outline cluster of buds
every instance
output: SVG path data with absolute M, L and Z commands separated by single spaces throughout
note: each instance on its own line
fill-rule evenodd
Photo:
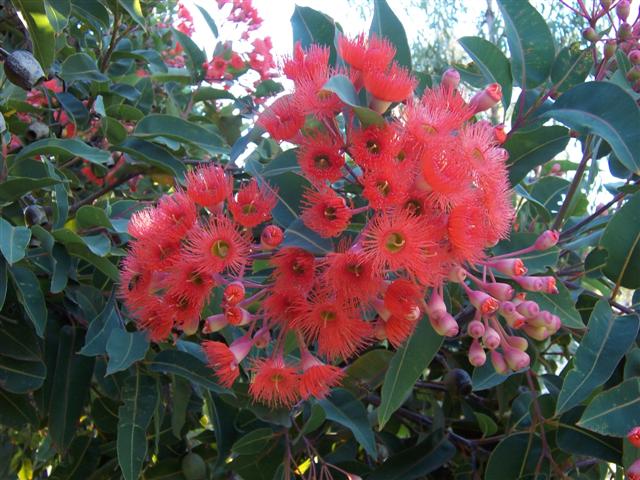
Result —
M 626 475 L 629 480 L 640 480 L 640 459 L 636 459 L 626 470 Z M 632 446 L 637 449 L 640 448 L 640 426 L 635 426 L 629 431 L 627 435 L 627 439 Z
M 275 406 L 290 406 L 309 397 L 321 398 L 340 382 L 344 372 L 337 366 L 380 340 L 397 347 L 406 342 L 426 314 L 436 333 L 457 338 L 461 329 L 443 299 L 447 281 L 459 283 L 477 314 L 466 330 L 473 340 L 469 357 L 474 366 L 483 364 L 487 347 L 498 372 L 528 366 L 527 340 L 517 333 L 541 339 L 558 330 L 560 321 L 515 290 L 555 292 L 554 278 L 529 276 L 517 255 L 549 248 L 559 240 L 556 232 L 544 232 L 530 248 L 491 258 L 485 251 L 510 233 L 513 209 L 507 173 L 504 128 L 475 117 L 500 102 L 500 86 L 493 84 L 466 101 L 459 87 L 459 76 L 452 70 L 445 72 L 440 86 L 425 91 L 421 98 L 414 98 L 415 78 L 394 60 L 395 48 L 385 39 L 360 35 L 354 39 L 338 38 L 338 51 L 346 67 L 330 67 L 328 47 L 311 46 L 307 51 L 297 46 L 292 57 L 284 60 L 284 72 L 295 84 L 295 92 L 278 98 L 257 120 L 274 139 L 295 144 L 299 169 L 309 184 L 300 203 L 300 218 L 312 235 L 322 236 L 331 247 L 327 252 L 300 245 L 300 231 L 283 231 L 278 225 L 268 224 L 278 193 L 261 177 L 237 184 L 222 167 L 212 164 L 195 169 L 187 176 L 185 189 L 161 198 L 157 206 L 137 212 L 130 221 L 131 249 L 123 265 L 121 295 L 140 328 L 147 329 L 152 340 L 161 341 L 176 333 L 214 335 L 228 327 L 236 340 L 229 344 L 218 337 L 202 342 L 209 363 L 222 384 L 230 387 L 240 376 L 242 363 L 251 374 L 250 392 L 256 400 Z M 330 88 L 332 79 L 349 83 L 371 109 L 364 118 Z M 214 286 L 224 290 L 219 312 L 200 320 Z M 267 261 L 272 270 L 264 284 L 250 277 L 253 261 Z M 297 339 L 298 361 L 285 357 L 285 339 Z

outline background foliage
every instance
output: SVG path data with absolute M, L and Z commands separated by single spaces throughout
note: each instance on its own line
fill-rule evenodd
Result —
M 4 50 L 30 49 L 54 84 L 44 84 L 27 93 L 3 77 L 0 104 L 5 121 L 0 179 L 0 476 L 4 478 L 139 478 L 298 478 L 328 467 L 334 478 L 406 479 L 417 478 L 619 478 L 639 453 L 622 437 L 640 421 L 640 357 L 636 289 L 640 288 L 640 141 L 636 69 L 626 57 L 636 41 L 615 37 L 621 23 L 612 17 L 601 17 L 595 29 L 619 47 L 613 56 L 604 56 L 603 41 L 565 44 L 579 34 L 552 35 L 543 15 L 524 0 L 499 0 L 494 14 L 501 27 L 483 37 L 466 37 L 458 41 L 474 63 L 457 65 L 469 89 L 500 82 L 504 93 L 503 107 L 493 113 L 509 124 L 510 177 L 516 194 L 517 220 L 512 236 L 494 248 L 496 254 L 521 249 L 548 227 L 561 230 L 559 246 L 524 258 L 530 273 L 547 272 L 558 277 L 559 295 L 533 294 L 541 305 L 560 316 L 565 327 L 550 339 L 531 344 L 532 370 L 499 376 L 489 364 L 475 370 L 467 363 L 465 338 L 442 340 L 425 322 L 398 352 L 379 344 L 346 366 L 347 382 L 326 400 L 306 403 L 292 411 L 271 410 L 249 400 L 244 383 L 231 392 L 216 383 L 194 338 L 181 337 L 172 344 L 153 345 L 131 325 L 113 292 L 127 241 L 126 224 L 132 213 L 178 185 L 189 166 L 214 159 L 229 165 L 237 180 L 260 172 L 280 187 L 285 202 L 299 202 L 302 182 L 288 156 L 251 124 L 263 98 L 282 89 L 273 79 L 259 80 L 247 94 L 238 95 L 205 81 L 207 55 L 183 33 L 170 27 L 177 11 L 173 3 L 146 1 L 17 0 L 3 5 L 0 22 Z M 329 17 L 306 7 L 297 7 L 291 21 L 295 39 L 332 45 L 338 28 Z M 410 51 L 406 36 L 385 0 L 374 0 L 373 9 L 399 53 Z M 461 325 L 474 316 L 454 287 L 447 295 Z M 293 455 L 298 466 L 294 473 L 282 466 L 285 453 Z M 413 63 L 438 71 L 427 54 Z M 297 220 L 286 212 L 278 221 L 285 227 Z M 438 82 L 434 76 L 422 74 L 423 86 Z M 176 42 L 182 44 L 184 62 L 177 61 Z M 246 72 L 236 71 L 228 83 L 236 82 Z M 243 168 L 237 158 L 249 151 Z

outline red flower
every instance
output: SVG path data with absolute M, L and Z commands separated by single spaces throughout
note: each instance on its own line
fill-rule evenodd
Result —
M 250 228 L 256 226 L 265 221 L 271 219 L 271 211 L 275 206 L 277 202 L 277 196 L 274 189 L 267 184 L 259 185 L 255 178 L 239 190 L 235 196 L 229 199 L 228 207 L 234 218 L 234 220 L 243 226 Z
M 320 183 L 325 181 L 334 182 L 341 178 L 342 174 L 341 170 L 345 162 L 342 152 L 343 145 L 337 141 L 332 135 L 324 133 L 316 133 L 314 136 L 306 137 L 301 144 L 298 154 L 298 162 L 304 174 L 311 182 Z
M 196 206 L 190 197 L 183 191 L 178 191 L 171 195 L 165 195 L 159 200 L 157 208 L 159 213 L 158 219 L 159 221 L 158 229 L 165 235 L 174 240 L 182 240 L 192 227 L 196 224 L 197 218 Z M 154 230 L 153 234 L 158 235 L 158 230 Z
M 402 204 L 405 200 L 407 193 L 413 181 L 414 176 L 410 168 L 409 171 L 399 169 L 389 161 L 385 164 L 379 165 L 374 169 L 366 171 L 362 180 L 364 187 L 362 194 L 369 202 L 369 206 L 377 210 L 381 210 Z
M 403 318 L 411 317 L 414 321 L 420 317 L 420 310 L 419 306 L 424 297 L 424 292 L 415 283 L 403 278 L 400 278 L 393 281 L 388 287 L 384 295 L 384 306 L 395 316 Z
M 388 102 L 399 102 L 408 98 L 412 93 L 417 84 L 416 80 L 411 76 L 407 70 L 399 66 L 394 62 L 389 69 L 368 69 L 364 71 L 364 85 L 367 91 L 373 95 L 376 99 Z
M 249 352 L 252 346 L 252 341 L 247 337 L 242 337 L 234 342 L 230 347 L 221 342 L 213 341 L 203 341 L 202 346 L 210 367 L 215 371 L 218 378 L 223 386 L 230 388 L 239 374 L 239 365 Z
M 180 259 L 160 283 L 166 290 L 167 294 L 186 298 L 187 301 L 196 302 L 207 299 L 214 285 L 214 281 L 210 273 L 203 271 L 198 261 L 194 261 L 188 254 L 183 254 Z
M 436 133 L 445 134 L 460 128 L 463 122 L 471 116 L 471 111 L 465 101 L 456 90 L 444 88 L 427 89 L 419 102 L 410 102 L 405 111 L 405 123 L 407 132 L 419 140 L 428 140 L 430 136 Z
M 246 264 L 250 246 L 246 237 L 242 234 L 228 217 L 219 215 L 211 218 L 206 226 L 194 229 L 187 238 L 187 247 L 190 260 L 199 264 L 202 271 L 213 273 L 217 273 L 226 269 L 237 275 L 241 272 Z
M 315 259 L 312 253 L 300 248 L 290 247 L 283 248 L 272 258 L 271 263 L 274 267 L 275 286 L 277 290 L 285 290 L 296 289 L 305 292 L 309 291 L 313 284 L 315 277 Z
M 265 319 L 271 324 L 279 325 L 284 328 L 288 328 L 289 324 L 292 322 L 296 315 L 296 307 L 300 302 L 304 300 L 303 294 L 299 291 L 295 289 L 271 290 L 268 295 L 264 299 L 262 303 L 262 308 Z
M 414 319 L 392 315 L 387 320 L 380 320 L 378 326 L 381 327 L 386 338 L 393 347 L 398 348 L 402 345 L 413 332 L 417 324 L 417 319 Z
M 274 358 L 257 360 L 253 367 L 255 374 L 250 386 L 249 391 L 255 400 L 266 404 L 272 407 L 292 407 L 299 399 L 299 377 L 295 369 L 285 364 L 283 358 Z
M 351 218 L 351 210 L 346 204 L 345 200 L 331 189 L 324 188 L 319 191 L 311 190 L 307 190 L 303 197 L 301 218 L 306 226 L 313 230 L 323 237 L 333 237 L 338 235 L 344 231 L 348 226 Z
M 305 119 L 304 115 L 299 111 L 292 95 L 285 95 L 274 101 L 274 103 L 263 112 L 258 119 L 257 123 L 269 132 L 272 138 L 278 141 L 293 139 L 304 125 Z
M 328 47 L 313 44 L 308 50 L 304 51 L 299 41 L 294 48 L 294 52 L 291 58 L 285 59 L 283 67 L 283 71 L 286 77 L 294 81 L 297 87 L 301 81 L 307 79 L 318 79 L 316 78 L 328 79 L 330 51 Z
M 471 202 L 455 206 L 451 211 L 448 222 L 448 234 L 453 254 L 458 261 L 462 261 L 474 262 L 482 258 L 484 250 L 487 246 L 487 229 L 485 219 L 485 211 L 481 206 L 474 202 Z
M 166 314 L 166 305 L 157 296 L 149 297 L 147 304 L 135 313 L 137 327 L 148 332 L 150 340 L 154 342 L 159 342 L 167 339 L 173 326 L 173 318 Z
M 325 261 L 326 268 L 323 272 L 323 278 L 325 283 L 331 286 L 336 291 L 338 295 L 348 299 L 358 299 L 362 301 L 366 301 L 376 295 L 379 291 L 381 287 L 381 274 L 380 270 L 374 268 L 372 263 L 360 249 L 352 249 L 347 251 L 328 254 Z
M 400 152 L 401 143 L 397 131 L 392 125 L 386 124 L 382 126 L 371 126 L 361 129 L 354 129 L 351 134 L 351 140 L 350 153 L 356 163 L 364 168 L 374 168 L 389 159 L 397 156 Z
M 339 97 L 334 93 L 323 88 L 329 78 L 328 76 L 307 77 L 300 79 L 296 87 L 295 98 L 296 104 L 301 113 L 308 115 L 313 115 L 317 117 L 332 118 L 341 110 L 343 104 Z
M 137 239 L 143 238 L 154 231 L 156 229 L 159 222 L 159 216 L 160 214 L 158 210 L 154 208 L 144 208 L 146 209 L 139 210 L 133 213 L 128 223 L 127 228 L 128 234 Z
M 199 167 L 187 174 L 186 178 L 187 194 L 193 201 L 200 205 L 213 210 L 231 194 L 233 186 L 231 178 L 227 176 L 222 167 L 214 164 L 211 164 Z
M 300 392 L 303 399 L 307 399 L 310 397 L 321 399 L 327 396 L 331 389 L 339 385 L 345 373 L 338 367 L 325 364 L 311 354 L 305 349 L 302 354 L 301 363 L 303 372 L 300 378 Z

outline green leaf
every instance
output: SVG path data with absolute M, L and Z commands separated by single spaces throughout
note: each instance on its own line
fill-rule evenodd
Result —
M 588 48 L 581 51 L 579 42 L 575 42 L 559 51 L 553 64 L 551 72 L 551 80 L 554 85 L 557 85 L 556 92 L 563 93 L 583 82 L 593 67 L 593 61 L 592 50 Z
M 485 414 L 478 412 L 474 412 L 477 421 L 484 436 L 490 436 L 496 433 L 498 429 L 498 427 L 494 420 L 489 416 Z
M 38 279 L 31 269 L 15 266 L 9 269 L 18 297 L 18 299 L 34 326 L 39 337 L 43 337 L 47 319 L 47 309 L 42 291 Z
M 8 284 L 8 268 L 7 264 L 4 260 L 0 259 L 0 312 L 3 307 L 5 302 Z
M 181 439 L 182 437 L 181 433 L 186 421 L 186 417 L 192 392 L 191 384 L 187 381 L 180 377 L 173 377 L 171 384 L 172 398 L 171 396 L 172 403 L 171 426 L 172 432 L 176 438 Z
M 502 146 L 509 152 L 508 166 L 510 183 L 515 186 L 533 169 L 551 160 L 557 155 L 564 151 L 569 141 L 569 130 L 561 126 L 541 126 L 532 130 L 516 130 Z
M 60 183 L 60 180 L 52 178 L 43 178 L 11 177 L 0 184 L 0 202 L 12 202 L 23 195 L 32 191 Z
M 284 239 L 282 243 L 282 247 L 296 247 L 304 249 L 312 253 L 321 255 L 329 252 L 333 250 L 333 244 L 331 239 L 321 237 L 320 235 L 306 227 L 301 219 L 297 217 L 284 232 Z
M 38 414 L 27 396 L 13 394 L 0 389 L 0 424 L 7 427 L 19 429 L 28 424 L 37 426 L 38 422 Z
M 632 196 L 626 204 L 615 213 L 607 225 L 600 240 L 600 246 L 606 249 L 608 254 L 603 271 L 606 276 L 615 283 L 627 288 L 635 289 L 640 288 L 640 191 Z
M 61 328 L 49 407 L 49 431 L 54 446 L 61 452 L 67 449 L 77 431 L 77 424 L 88 396 L 94 364 L 94 359 L 75 354 L 84 342 L 84 332 L 78 328 L 66 325 Z
M 412 67 L 411 56 L 411 52 L 403 25 L 389 6 L 386 0 L 374 0 L 374 13 L 369 31 L 369 35 L 375 34 L 379 37 L 387 38 L 396 49 L 396 53 L 395 60 L 402 66 L 411 71 Z
M 118 0 L 118 2 L 129 14 L 134 20 L 137 23 L 144 29 L 146 29 L 145 19 L 140 4 L 140 0 Z
M 584 410 L 582 407 L 576 407 L 563 414 L 560 418 L 556 439 L 559 448 L 569 453 L 602 459 L 607 462 L 616 463 L 620 464 L 622 455 L 622 446 L 620 441 L 615 439 L 605 437 L 576 426 Z
M 324 423 L 326 419 L 326 415 L 324 409 L 318 404 L 316 403 L 311 406 L 311 412 L 308 419 L 307 419 L 299 433 L 298 438 L 308 434 L 314 431 L 318 428 Z
M 156 372 L 171 373 L 182 377 L 215 393 L 232 393 L 228 390 L 223 388 L 215 382 L 212 370 L 202 363 L 199 359 L 188 353 L 176 350 L 165 350 L 158 354 L 149 365 L 150 370 Z
M 568 189 L 570 184 L 568 180 L 554 176 L 547 176 L 538 180 L 533 186 L 531 190 L 531 196 L 543 205 L 547 210 L 553 214 L 558 213 L 564 197 L 563 196 Z
M 556 284 L 558 294 L 550 294 L 539 292 L 528 292 L 526 298 L 537 303 L 541 310 L 546 310 L 555 315 L 559 316 L 562 322 L 563 326 L 574 329 L 584 329 L 585 326 L 572 298 L 569 291 L 560 280 Z
M 406 343 L 395 353 L 385 376 L 381 392 L 381 402 L 377 412 L 378 417 L 379 429 L 383 428 L 397 409 L 401 407 L 413 389 L 415 383 L 429 364 L 442 345 L 443 338 L 434 331 L 427 319 L 423 318 L 418 324 L 415 330 Z
M 71 83 L 78 81 L 89 82 L 104 82 L 110 80 L 107 76 L 100 72 L 94 59 L 85 53 L 76 53 L 66 58 L 62 64 L 61 69 L 59 74 L 66 82 Z
M 206 9 L 199 5 L 197 5 L 198 8 L 200 12 L 210 29 L 215 38 L 219 36 L 218 28 L 213 18 L 211 17 Z
M 33 391 L 39 389 L 42 385 L 46 377 L 47 371 L 45 364 L 41 361 L 28 361 L 20 360 L 0 355 L 0 387 L 5 390 L 12 393 L 21 394 Z
M 456 450 L 454 446 L 447 440 L 446 436 L 442 436 L 440 432 L 435 432 L 424 440 L 412 447 L 403 449 L 389 458 L 378 468 L 371 473 L 367 478 L 369 480 L 411 480 L 419 478 L 430 478 L 426 476 L 436 470 L 449 461 L 455 456 Z
M 511 376 L 520 372 L 510 372 L 507 374 L 500 374 L 496 372 L 491 362 L 492 361 L 487 361 L 483 366 L 474 368 L 472 375 L 472 379 L 473 391 L 480 391 L 489 389 L 501 384 Z
M 114 292 L 103 309 L 98 316 L 92 319 L 86 334 L 85 344 L 79 352 L 80 355 L 92 356 L 105 355 L 107 352 L 107 343 L 111 335 L 112 331 L 122 325 L 122 321 L 116 308 L 116 298 Z
M 85 229 L 89 229 L 95 227 L 103 227 L 109 229 L 114 229 L 112 224 L 104 209 L 88 205 L 86 205 L 79 208 L 76 213 L 76 219 L 78 227 Z
M 609 144 L 621 163 L 631 171 L 636 173 L 640 172 L 640 131 L 634 126 L 640 124 L 640 111 L 634 100 L 624 89 L 610 82 L 587 82 L 578 85 L 561 95 L 549 110 L 542 114 L 540 118 L 552 118 L 578 131 L 592 133 L 601 137 Z
M 295 221 L 299 220 L 298 213 L 300 211 L 302 196 L 305 190 L 311 187 L 311 184 L 303 177 L 291 171 L 278 175 L 269 175 L 268 180 L 269 185 L 273 188 L 279 201 L 271 212 L 276 223 L 285 228 L 289 226 Z M 272 164 L 281 157 L 278 157 L 270 163 Z M 264 180 L 258 177 L 259 183 Z M 285 153 L 289 158 L 290 154 Z M 295 151 L 291 154 L 295 155 Z M 274 163 L 273 168 L 276 168 Z
M 90 263 L 114 281 L 118 281 L 119 277 L 119 270 L 109 259 L 99 255 L 108 253 L 110 248 L 110 241 L 104 235 L 91 237 L 91 236 L 82 237 L 68 229 L 65 228 L 52 231 L 52 233 L 55 239 L 66 247 L 69 254 L 76 256 Z
M 96 164 L 104 165 L 110 162 L 111 156 L 108 152 L 97 148 L 91 147 L 82 141 L 75 139 L 46 138 L 35 142 L 25 147 L 15 156 L 14 161 L 17 162 L 22 159 L 32 157 L 36 155 L 58 156 L 62 155 L 75 156 L 80 157 Z
M 0 220 L 0 251 L 8 263 L 11 265 L 21 260 L 25 256 L 26 250 L 31 238 L 31 231 L 26 227 L 19 226 L 15 227 L 1 217 Z
M 60 32 L 67 26 L 71 11 L 71 5 L 69 0 L 44 0 L 44 8 L 48 19 L 54 32 Z
M 363 126 L 375 125 L 382 126 L 385 122 L 382 116 L 376 112 L 366 107 L 361 105 L 357 94 L 355 88 L 349 78 L 344 75 L 333 75 L 326 83 L 321 90 L 330 91 L 336 94 L 343 102 L 352 107 L 356 115 Z
M 82 128 L 87 125 L 89 118 L 89 112 L 82 102 L 73 95 L 67 92 L 60 92 L 55 94 L 58 101 L 69 117 L 75 124 Z
M 27 327 L 21 322 L 14 322 L 6 320 L 0 324 L 0 355 L 10 357 L 18 360 L 31 361 L 40 361 L 42 357 L 42 353 L 40 348 L 38 339 L 33 330 Z
M 383 382 L 385 374 L 395 353 L 386 349 L 378 348 L 367 352 L 357 358 L 346 367 L 345 371 L 346 375 L 343 381 L 344 388 L 349 389 L 352 393 L 357 394 L 362 390 L 367 391 L 372 391 L 377 389 Z
M 45 2 L 41 0 L 15 0 L 14 4 L 21 13 L 26 22 L 29 33 L 30 39 L 33 45 L 33 53 L 38 62 L 46 73 L 54 61 L 55 53 L 55 31 L 51 24 L 45 8 Z
M 231 449 L 232 452 L 238 455 L 253 455 L 261 452 L 272 439 L 274 436 L 274 431 L 270 428 L 260 428 L 250 432 L 239 439 L 234 443 Z
M 325 411 L 327 419 L 334 421 L 350 429 L 353 433 L 356 439 L 364 448 L 367 453 L 373 458 L 377 458 L 377 453 L 374 434 L 369 422 L 366 409 L 362 403 L 350 393 L 346 390 L 337 388 L 333 390 L 330 397 L 318 402 Z
M 60 479 L 77 480 L 90 478 L 95 471 L 101 458 L 100 441 L 96 438 L 90 435 L 78 435 L 72 442 L 67 453 L 62 460 L 54 469 L 51 474 L 50 479 Z
M 640 320 L 638 316 L 632 315 L 618 317 L 614 316 L 607 300 L 600 300 L 592 311 L 588 325 L 588 329 L 579 346 L 573 359 L 573 366 L 566 376 L 557 401 L 556 410 L 557 414 L 563 413 L 576 406 L 586 398 L 598 387 L 605 383 L 612 374 L 617 365 L 634 342 L 640 326 Z
M 167 150 L 150 142 L 131 137 L 115 148 L 126 153 L 135 159 L 157 167 L 175 176 L 180 180 L 184 180 L 186 169 L 183 163 L 175 157 Z
M 513 83 L 511 71 L 511 67 L 507 58 L 499 48 L 490 42 L 480 37 L 461 37 L 458 41 L 477 66 L 484 77 L 487 83 L 497 83 L 501 85 L 502 89 L 502 101 L 505 111 L 509 108 L 513 87 Z
M 555 55 L 555 48 L 552 35 L 543 17 L 527 0 L 498 0 L 498 4 L 505 22 L 505 29 L 511 57 L 511 64 L 513 75 L 516 85 L 530 89 L 541 85 L 549 76 Z
M 172 29 L 177 40 L 184 49 L 187 55 L 189 62 L 190 71 L 192 75 L 197 81 L 204 77 L 204 69 L 203 65 L 207 60 L 205 52 L 199 48 L 197 44 L 186 35 L 177 29 Z
M 293 31 L 293 40 L 294 46 L 299 41 L 304 49 L 308 49 L 311 45 L 316 44 L 329 47 L 331 52 L 329 62 L 330 66 L 334 64 L 337 56 L 334 40 L 336 27 L 334 22 L 331 18 L 324 14 L 311 8 L 302 6 L 296 5 L 291 18 L 291 23 Z
M 282 84 L 271 79 L 266 79 L 257 84 L 256 88 L 254 93 L 256 97 L 267 97 L 274 96 L 285 90 Z
M 144 376 L 137 370 L 135 374 L 126 380 L 122 396 L 124 403 L 119 409 L 118 414 L 119 418 L 117 440 L 117 450 L 118 462 L 125 480 L 138 480 L 143 462 L 147 454 L 147 443 L 146 432 L 152 418 L 158 398 L 158 393 L 155 380 L 148 376 Z
M 226 90 L 213 88 L 211 87 L 205 86 L 199 88 L 195 91 L 193 95 L 193 99 L 194 103 L 202 101 L 214 100 L 223 99 L 228 99 L 235 100 L 235 96 L 230 92 Z
M 228 149 L 225 145 L 224 140 L 216 134 L 196 124 L 171 115 L 159 114 L 151 114 L 142 119 L 136 126 L 134 133 L 135 137 L 145 138 L 161 136 L 197 146 L 214 155 L 222 153 L 228 153 Z
M 116 372 L 128 369 L 136 361 L 143 359 L 149 347 L 149 340 L 146 332 L 130 332 L 120 329 L 113 329 L 106 344 L 106 349 L 109 359 L 106 375 L 110 375 Z
M 640 378 L 636 377 L 626 380 L 613 388 L 600 393 L 594 397 L 586 408 L 577 425 L 600 434 L 621 437 L 625 437 L 632 427 L 640 424 Z
M 115 145 L 119 144 L 125 141 L 128 135 L 126 128 L 117 120 L 112 117 L 104 116 L 101 121 L 101 130 L 108 140 L 110 144 Z
M 533 478 L 539 458 L 542 453 L 542 443 L 540 439 L 536 434 L 522 433 L 515 433 L 502 440 L 495 448 L 492 452 L 486 467 L 485 480 L 499 480 L 512 479 Z

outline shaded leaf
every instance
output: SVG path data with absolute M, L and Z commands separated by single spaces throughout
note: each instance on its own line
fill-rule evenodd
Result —
M 585 409 L 581 407 L 577 407 L 566 412 L 560 417 L 558 429 L 556 436 L 558 447 L 569 453 L 598 458 L 611 463 L 621 463 L 622 451 L 622 446 L 619 440 L 605 437 L 576 426 L 576 423 Z
M 538 460 L 542 452 L 542 443 L 540 439 L 536 434 L 520 433 L 515 433 L 502 440 L 495 448 L 492 452 L 487 465 L 485 475 L 485 480 L 498 480 L 526 478 L 534 474 Z
M 44 1 L 15 0 L 14 4 L 21 13 L 26 23 L 31 41 L 33 45 L 33 54 L 38 61 L 46 73 L 54 61 L 55 55 L 55 32 L 52 26 L 46 10 Z
M 74 139 L 45 138 L 30 144 L 23 148 L 15 157 L 14 161 L 16 162 L 22 159 L 32 157 L 36 155 L 49 155 L 53 156 L 62 155 L 75 156 L 80 157 L 90 162 L 103 165 L 108 164 L 111 160 L 111 155 L 106 151 L 92 147 L 80 140 Z
M 85 53 L 75 53 L 66 58 L 64 62 L 62 63 L 59 75 L 68 83 L 72 83 L 77 81 L 90 82 L 104 82 L 110 80 L 107 76 L 100 72 L 94 59 Z
M 249 455 L 256 454 L 262 451 L 274 436 L 273 430 L 269 428 L 258 428 L 260 429 L 253 430 L 236 441 L 231 448 L 232 452 L 239 455 Z
M 0 217 L 0 251 L 7 262 L 11 265 L 21 260 L 25 255 L 27 247 L 31 238 L 31 230 L 26 227 L 20 226 L 15 227 L 4 219 Z
M 357 117 L 364 126 L 375 125 L 383 125 L 385 121 L 381 115 L 365 106 L 361 105 L 357 94 L 355 88 L 349 78 L 343 75 L 334 75 L 328 80 L 322 88 L 322 90 L 330 91 L 336 94 L 343 102 L 352 107 Z
M 577 425 L 586 429 L 606 435 L 610 435 L 618 437 L 625 437 L 632 426 L 640 425 L 640 378 L 635 377 L 627 380 L 614 387 L 595 396 L 587 406 Z
M 116 308 L 116 300 L 115 293 L 112 293 L 107 303 L 97 317 L 92 318 L 86 335 L 85 344 L 79 352 L 79 354 L 89 356 L 105 355 L 107 352 L 107 343 L 113 330 L 119 327 L 123 323 Z
M 331 239 L 322 237 L 315 232 L 306 227 L 303 221 L 297 217 L 287 228 L 284 233 L 284 239 L 282 243 L 282 247 L 296 247 L 304 249 L 312 253 L 322 255 L 333 250 L 333 244 Z
M 113 329 L 105 346 L 109 357 L 106 374 L 109 375 L 119 371 L 126 370 L 135 362 L 144 358 L 149 346 L 149 341 L 146 332 L 130 332 L 120 329 Z
M 337 55 L 334 41 L 336 28 L 332 19 L 324 14 L 311 8 L 302 6 L 296 5 L 291 18 L 291 23 L 293 31 L 293 39 L 294 47 L 298 40 L 303 48 L 308 49 L 311 45 L 316 44 L 326 46 L 330 48 L 330 65 L 334 64 Z
M 396 49 L 395 61 L 402 66 L 411 71 L 412 67 L 411 56 L 411 52 L 403 25 L 389 6 L 386 0 L 374 0 L 374 13 L 369 31 L 369 35 L 375 34 L 379 37 L 387 38 Z
M 45 302 L 44 296 L 37 278 L 33 271 L 23 267 L 15 266 L 8 269 L 12 278 L 20 304 L 24 309 L 34 326 L 39 337 L 43 337 L 47 319 L 47 308 Z
M 210 390 L 216 393 L 232 393 L 219 385 L 215 382 L 212 370 L 191 354 L 182 351 L 172 350 L 165 350 L 158 354 L 148 366 L 154 372 L 172 373 L 180 376 L 194 383 Z
M 124 142 L 116 147 L 117 150 L 125 152 L 134 159 L 159 168 L 177 177 L 178 179 L 183 180 L 186 172 L 184 164 L 167 150 L 150 142 L 131 137 Z

